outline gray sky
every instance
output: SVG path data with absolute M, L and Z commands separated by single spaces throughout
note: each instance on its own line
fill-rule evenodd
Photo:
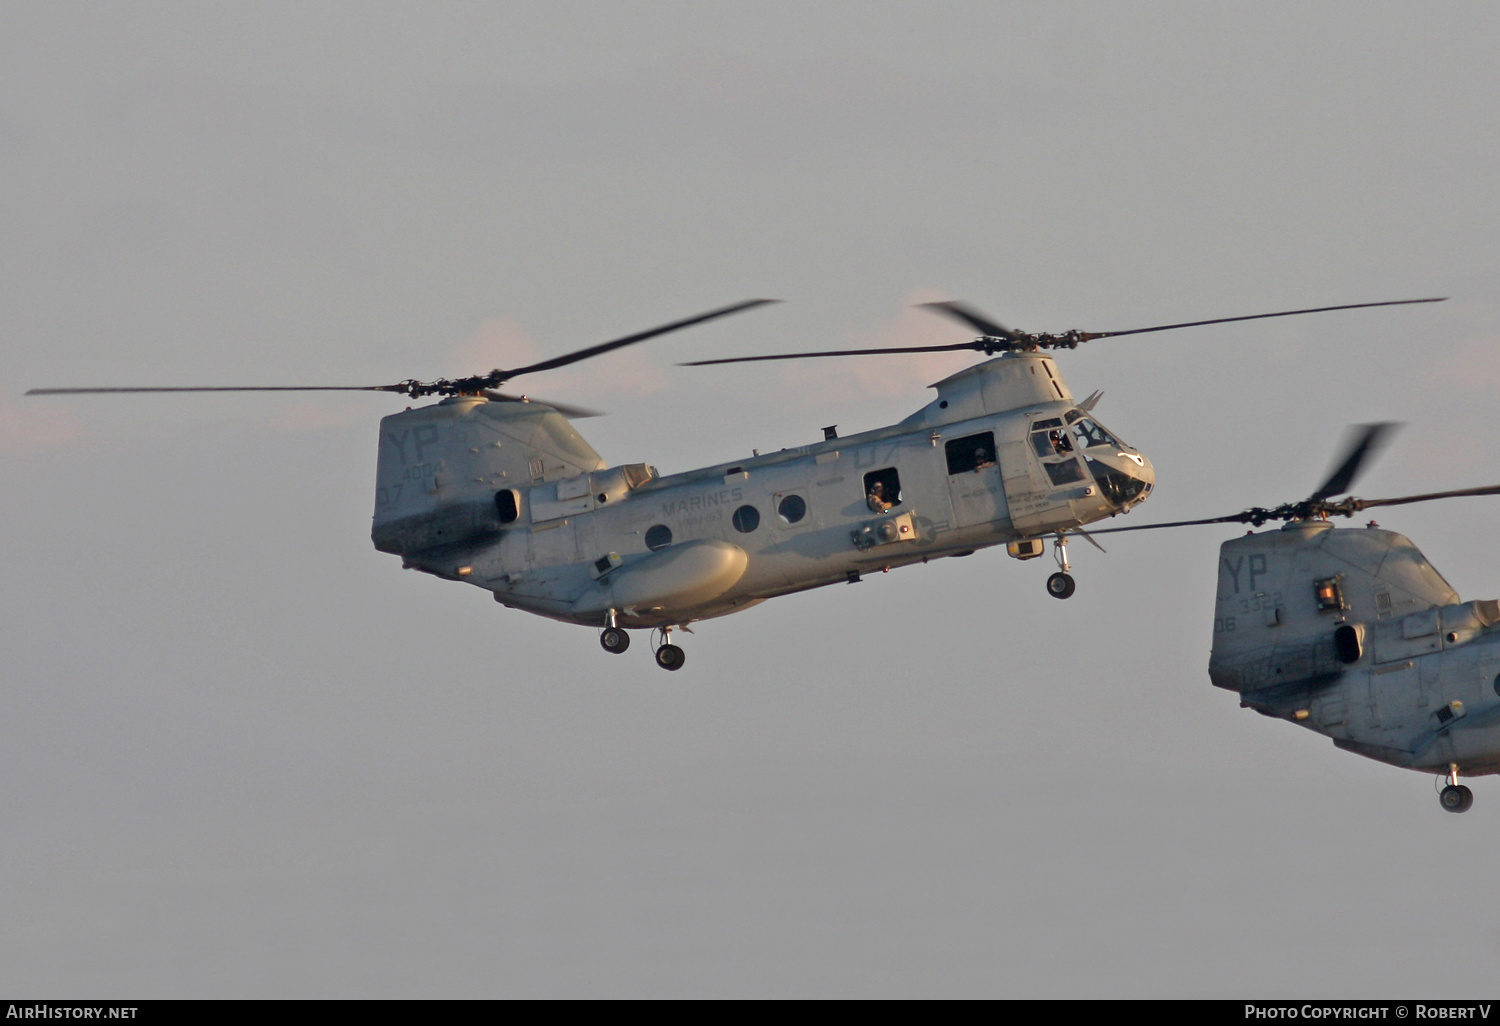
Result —
M 1060 359 L 1075 394 L 1105 388 L 1100 419 L 1154 459 L 1161 485 L 1134 522 L 1209 515 L 1302 497 L 1321 479 L 1346 424 L 1392 418 L 1408 425 L 1356 490 L 1367 497 L 1500 482 L 1497 216 L 1500 212 L 1499 11 L 1479 3 L 865 3 L 169 4 L 6 3 L 0 10 L 0 544 L 0 770 L 0 992 L 54 997 L 911 996 L 1492 996 L 1500 933 L 1492 855 L 1500 844 L 1500 785 L 1480 778 L 1469 815 L 1443 814 L 1428 779 L 1339 753 L 1325 739 L 1248 713 L 1206 679 L 1216 547 L 1233 528 L 1127 536 L 1074 551 L 1078 594 L 1064 605 L 1044 596 L 1045 566 L 990 552 L 777 601 L 697 628 L 681 674 L 600 652 L 593 633 L 498 608 L 483 592 L 407 572 L 368 542 L 377 419 L 401 406 L 385 395 L 19 398 L 26 387 L 113 384 L 365 384 L 484 370 L 524 354 L 551 355 L 755 295 L 789 301 L 525 383 L 540 394 L 613 411 L 579 426 L 611 464 L 647 460 L 667 472 L 889 423 L 918 408 L 963 356 L 687 370 L 680 360 L 753 352 L 963 340 L 964 332 L 909 305 L 958 297 L 1023 330 L 1106 330 L 1309 306 L 1448 294 L 1451 302 L 1100 341 Z M 1387 511 L 1467 599 L 1500 595 L 1494 499 Z

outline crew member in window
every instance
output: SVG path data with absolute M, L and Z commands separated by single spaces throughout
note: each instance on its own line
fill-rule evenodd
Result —
M 871 511 L 878 513 L 882 513 L 891 509 L 894 503 L 886 498 L 884 492 L 884 486 L 881 481 L 877 480 L 871 484 L 867 499 L 867 504 Z
M 1060 455 L 1073 453 L 1073 446 L 1065 431 L 1059 430 L 1054 430 L 1049 433 L 1049 438 L 1055 451 Z
M 974 469 L 977 471 L 984 468 L 995 466 L 995 461 L 989 449 L 983 446 L 981 446 L 975 450 L 974 456 L 975 464 Z

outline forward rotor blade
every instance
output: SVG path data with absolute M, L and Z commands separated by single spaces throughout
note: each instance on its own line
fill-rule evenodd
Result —
M 777 301 L 766 299 L 753 299 L 627 336 L 505 372 L 506 380 L 522 375 L 564 366 L 674 331 Z
M 1401 505 L 1447 498 L 1490 495 L 1500 494 L 1500 484 L 1473 488 L 1423 494 L 1396 498 L 1367 500 L 1359 499 L 1353 500 L 1354 508 L 1358 510 L 1383 506 Z
M 1089 339 L 1106 338 L 1216 324 L 1344 310 L 1385 306 L 1430 303 L 1445 301 L 1448 297 L 1418 299 L 1354 304 L 1316 308 L 1178 323 L 1123 331 L 1081 333 Z
M 502 402 L 520 402 L 533 403 L 551 408 L 569 419 L 583 419 L 604 416 L 604 412 L 529 396 L 514 396 L 491 390 L 483 390 L 481 394 L 488 400 Z
M 1173 522 L 1158 523 L 1090 530 L 1092 534 L 1116 533 L 1164 528 L 1169 528 L 1239 522 L 1244 523 L 1249 522 L 1249 514 L 1243 512 L 1219 517 Z
M 847 356 L 971 350 L 979 348 L 974 342 L 931 346 L 897 347 L 793 353 L 717 359 L 696 361 L 680 364 L 680 366 L 694 366 L 797 359 L 817 357 L 838 357 Z
M 1016 337 L 1013 332 L 971 307 L 956 301 L 943 301 L 918 304 L 950 318 L 960 321 L 986 336 L 1014 341 Z
M 278 391 L 320 391 L 343 390 L 378 391 L 403 391 L 404 385 L 377 386 L 220 386 L 198 387 L 104 387 L 82 388 L 40 388 L 28 390 L 25 395 L 104 394 L 109 393 L 154 393 Z
M 1319 488 L 1308 497 L 1307 502 L 1316 502 L 1348 492 L 1361 471 L 1361 467 L 1383 449 L 1390 436 L 1399 425 L 1392 422 L 1381 422 L 1361 426 L 1356 434 L 1352 434 L 1347 444 L 1344 457 Z

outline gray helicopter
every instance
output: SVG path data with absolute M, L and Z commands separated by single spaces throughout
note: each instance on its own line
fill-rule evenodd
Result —
M 972 349 L 990 358 L 935 383 L 937 397 L 896 424 L 845 437 L 826 427 L 821 442 L 666 476 L 644 462 L 610 466 L 568 421 L 592 412 L 497 391 L 507 380 L 559 367 L 768 302 L 750 300 L 540 362 L 467 378 L 373 386 L 41 388 L 27 393 L 361 390 L 441 399 L 381 419 L 372 539 L 378 550 L 400 556 L 405 567 L 484 589 L 505 606 L 598 629 L 604 650 L 622 654 L 630 645 L 629 629 L 655 629 L 657 665 L 677 671 L 686 658 L 671 633 L 694 622 L 743 610 L 771 598 L 1002 544 L 1016 560 L 1040 558 L 1050 537 L 1058 570 L 1047 579 L 1047 593 L 1064 600 L 1075 592 L 1067 554 L 1068 537 L 1092 523 L 1124 513 L 1150 496 L 1155 477 L 1149 460 L 1104 427 L 1092 413 L 1100 393 L 1077 403 L 1045 349 L 1070 349 L 1093 339 L 1270 317 L 1437 300 L 1356 304 L 1099 333 L 1031 334 L 1012 331 L 957 302 L 926 305 L 980 332 L 973 341 L 949 345 L 815 352 L 701 361 L 697 364 Z
M 1473 794 L 1459 777 L 1500 773 L 1500 600 L 1463 601 L 1409 539 L 1370 522 L 1366 528 L 1333 528 L 1329 516 L 1351 517 L 1361 510 L 1449 498 L 1500 494 L 1500 485 L 1383 499 L 1333 498 L 1346 493 L 1365 462 L 1377 451 L 1393 424 L 1371 424 L 1360 430 L 1328 479 L 1304 501 L 1206 519 L 1106 529 L 1104 533 L 1206 524 L 1284 522 L 1281 528 L 1249 533 L 1221 544 L 1209 676 L 1215 686 L 1239 693 L 1242 706 L 1328 736 L 1338 748 L 1393 765 L 1441 775 L 1441 807 L 1459 814 L 1472 806 Z

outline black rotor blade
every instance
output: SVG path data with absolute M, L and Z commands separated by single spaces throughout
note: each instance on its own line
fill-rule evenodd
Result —
M 219 386 L 197 387 L 105 387 L 83 388 L 40 388 L 27 390 L 26 395 L 104 394 L 109 393 L 149 393 L 283 391 L 320 391 L 343 390 L 378 391 L 401 391 L 405 387 L 401 385 L 381 386 Z
M 1385 306 L 1430 303 L 1445 301 L 1448 297 L 1418 299 L 1354 304 L 1316 308 L 1188 322 L 1121 331 L 1083 333 L 1090 339 L 1113 337 L 1225 323 L 1334 311 Z
M 504 375 L 506 380 L 525 374 L 561 367 L 617 349 L 687 327 L 777 301 L 766 299 L 754 299 L 707 312 L 693 317 L 681 320 L 519 368 L 505 371 Z
M 1239 522 L 1244 523 L 1250 522 L 1250 515 L 1245 512 L 1241 512 L 1224 516 L 1193 520 L 1136 525 L 1121 527 L 1089 530 L 1091 534 L 1116 533 L 1164 528 L 1169 528 Z
M 1307 502 L 1316 502 L 1348 492 L 1361 471 L 1362 466 L 1382 449 L 1393 432 L 1399 425 L 1392 422 L 1379 422 L 1360 426 L 1346 444 L 1344 457 L 1319 487 L 1308 497 Z
M 975 342 L 930 346 L 897 347 L 793 353 L 704 360 L 685 363 L 679 366 L 702 366 L 723 364 L 796 359 L 818 357 L 836 357 L 847 356 L 973 350 L 981 348 Z
M 971 307 L 956 301 L 944 301 L 918 304 L 971 327 L 983 335 L 1012 341 L 1016 338 L 1013 332 Z
M 604 416 L 603 412 L 535 397 L 510 395 L 487 389 L 479 393 L 487 399 L 500 402 L 524 402 L 533 403 L 551 408 L 569 419 L 583 419 Z
M 1354 509 L 1360 509 L 1407 504 L 1449 498 L 1500 494 L 1500 485 L 1487 486 L 1394 498 L 1369 500 L 1357 499 L 1353 500 Z
M 112 393 L 156 393 L 349 390 L 394 392 L 416 397 L 433 394 L 473 394 L 487 385 L 493 385 L 520 375 L 563 366 L 674 331 L 776 301 L 767 299 L 754 299 L 711 311 L 520 368 L 506 371 L 498 370 L 487 375 L 425 383 L 411 380 L 389 385 L 367 386 L 261 386 L 151 387 L 46 388 L 29 390 L 25 395 L 97 394 Z M 598 416 L 597 412 L 575 407 L 553 407 L 569 416 Z

